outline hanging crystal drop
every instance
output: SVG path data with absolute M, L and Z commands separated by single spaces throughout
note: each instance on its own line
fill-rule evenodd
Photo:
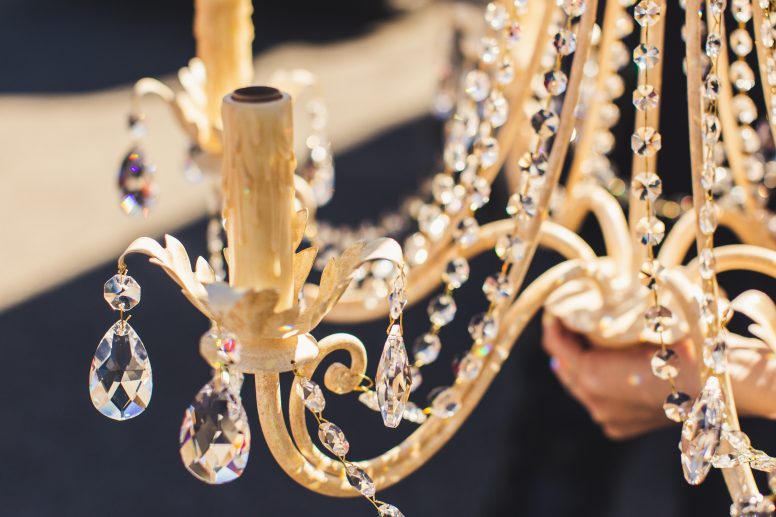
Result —
M 341 429 L 333 423 L 324 421 L 319 426 L 318 433 L 319 439 L 321 442 L 331 453 L 340 458 L 346 456 L 349 450 L 349 443 Z
M 322 391 L 320 387 L 316 382 L 304 377 L 300 377 L 297 379 L 296 390 L 297 394 L 303 401 L 307 409 L 314 413 L 320 413 L 324 410 L 326 402 Z
M 116 274 L 107 281 L 104 285 L 104 298 L 113 310 L 119 311 L 120 310 L 128 311 L 135 307 L 139 302 L 141 298 L 141 287 L 133 277 L 125 274 Z
M 702 126 L 702 139 L 705 144 L 710 145 L 716 144 L 719 140 L 721 132 L 721 127 L 719 118 L 715 115 L 710 113 L 706 113 L 703 115 Z
M 137 416 L 146 409 L 150 401 L 153 385 L 151 368 L 145 347 L 134 329 L 127 322 L 117 321 L 105 334 L 97 347 L 90 370 L 89 381 L 90 397 L 96 409 L 109 418 L 116 420 L 126 420 Z
M 720 82 L 719 78 L 716 74 L 710 73 L 706 76 L 704 86 L 704 90 L 703 92 L 705 97 L 710 100 L 714 100 L 717 99 L 720 91 Z
M 404 517 L 403 513 L 399 511 L 399 509 L 392 505 L 386 503 L 379 506 L 378 508 L 379 516 L 382 517 Z
M 371 498 L 375 497 L 376 489 L 374 483 L 370 476 L 362 469 L 354 464 L 348 463 L 346 466 L 346 475 L 349 483 L 357 490 L 366 497 Z
M 156 187 L 153 177 L 154 167 L 146 163 L 144 155 L 138 148 L 132 148 L 124 158 L 119 169 L 118 184 L 121 196 L 121 208 L 127 215 L 147 215 L 156 198 Z
M 180 454 L 185 466 L 195 477 L 209 484 L 222 484 L 238 478 L 246 467 L 250 450 L 250 430 L 246 413 L 237 390 L 229 380 L 229 374 L 225 380 L 219 374 L 201 389 L 185 413 L 180 433 Z
M 715 454 L 719 444 L 724 410 L 724 406 L 719 380 L 712 375 L 707 380 L 703 390 L 694 404 L 683 425 L 680 444 L 682 469 L 686 480 L 692 485 L 697 485 L 703 482 L 711 467 L 711 461 Z
M 411 392 L 412 378 L 410 366 L 400 328 L 398 324 L 392 326 L 389 332 L 378 367 L 375 382 L 375 387 L 383 421 L 386 427 L 394 428 L 398 426 L 404 413 L 405 406 Z
M 437 358 L 441 349 L 441 341 L 438 335 L 433 333 L 428 332 L 423 334 L 416 339 L 413 346 L 413 354 L 416 364 L 421 366 L 433 363 Z

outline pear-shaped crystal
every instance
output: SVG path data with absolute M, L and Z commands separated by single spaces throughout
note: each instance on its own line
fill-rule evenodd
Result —
M 392 505 L 386 503 L 379 506 L 378 510 L 380 517 L 404 517 L 403 513 L 399 511 L 399 509 Z
M 411 392 L 412 378 L 409 361 L 399 325 L 393 325 L 389 332 L 378 367 L 375 383 L 375 388 L 381 413 L 385 426 L 393 428 L 397 427 L 401 421 L 407 401 Z
M 246 413 L 234 384 L 218 375 L 201 389 L 185 413 L 180 433 L 180 455 L 185 466 L 195 477 L 209 484 L 222 484 L 238 478 L 243 472 L 247 464 L 250 448 L 250 430 Z
M 124 158 L 119 169 L 118 182 L 121 198 L 121 209 L 129 215 L 147 215 L 156 198 L 156 187 L 153 177 L 154 167 L 146 163 L 143 153 L 137 148 L 132 148 Z
M 145 347 L 134 329 L 127 322 L 117 321 L 104 335 L 97 348 L 91 365 L 89 386 L 90 396 L 95 407 L 104 415 L 115 420 L 125 420 L 135 417 L 144 411 L 150 402 L 153 384 L 151 368 Z
M 681 453 L 681 462 L 685 479 L 692 485 L 697 485 L 703 482 L 711 467 L 711 460 L 715 456 L 720 440 L 724 408 L 719 380 L 711 375 L 707 380 L 705 385 L 683 425 L 680 447 Z
M 341 429 L 333 423 L 324 421 L 320 425 L 318 431 L 319 438 L 321 442 L 330 452 L 339 457 L 343 457 L 349 452 L 349 443 Z
M 128 311 L 135 307 L 139 302 L 141 297 L 141 290 L 140 286 L 134 278 L 125 274 L 116 274 L 107 281 L 104 285 L 104 298 L 109 305 L 115 310 L 121 310 Z
M 376 489 L 374 483 L 370 476 L 362 469 L 354 464 L 348 463 L 346 466 L 346 476 L 350 484 L 363 495 L 369 498 L 375 497 Z
M 320 413 L 324 410 L 326 402 L 322 391 L 319 385 L 315 382 L 305 377 L 299 377 L 297 381 L 296 388 L 297 395 L 302 399 L 307 409 L 314 413 Z

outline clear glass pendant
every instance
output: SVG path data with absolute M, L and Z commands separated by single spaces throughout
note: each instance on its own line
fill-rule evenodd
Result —
M 399 325 L 392 325 L 378 367 L 375 386 L 378 402 L 385 427 L 396 428 L 401 421 L 408 398 L 411 391 L 412 377 L 409 361 Z
M 195 477 L 209 484 L 222 484 L 236 479 L 244 472 L 249 456 L 251 435 L 247 417 L 238 392 L 239 386 L 235 386 L 228 372 L 221 371 L 201 389 L 185 413 L 180 433 L 180 454 L 185 466 Z
M 104 415 L 115 420 L 125 420 L 135 417 L 144 411 L 150 402 L 153 384 L 151 368 L 146 349 L 134 329 L 125 321 L 117 321 L 104 335 L 98 346 L 93 359 L 90 371 L 89 391 L 94 406 Z

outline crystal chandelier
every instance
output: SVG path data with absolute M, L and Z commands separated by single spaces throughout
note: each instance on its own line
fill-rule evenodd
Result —
M 306 156 L 299 168 L 294 157 L 291 97 L 314 88 L 314 78 L 300 71 L 278 77 L 281 88 L 252 86 L 250 0 L 196 0 L 197 58 L 178 73 L 183 90 L 177 93 L 153 78 L 137 82 L 129 128 L 137 140 L 121 166 L 119 182 L 125 211 L 146 213 L 155 198 L 151 168 L 140 146 L 143 118 L 139 99 L 150 93 L 165 99 L 192 142 L 190 167 L 217 179 L 208 243 L 210 256 L 192 265 L 182 244 L 168 235 L 164 246 L 147 237 L 133 241 L 119 259 L 119 272 L 105 284 L 105 299 L 121 316 L 101 340 L 92 365 L 89 390 L 97 410 L 120 421 L 142 413 L 151 398 L 152 378 L 147 351 L 125 314 L 140 301 L 140 286 L 127 272 L 127 255 L 145 253 L 181 287 L 185 297 L 213 323 L 200 342 L 200 351 L 215 373 L 185 412 L 180 438 L 181 458 L 193 475 L 211 484 L 238 478 L 248 463 L 251 433 L 240 397 L 243 374 L 255 375 L 259 419 L 264 439 L 283 471 L 305 487 L 328 496 L 364 496 L 383 517 L 403 515 L 397 508 L 379 499 L 377 492 L 412 474 L 451 438 L 480 400 L 528 322 L 542 308 L 599 347 L 621 348 L 639 342 L 656 346 L 650 367 L 666 384 L 665 415 L 681 426 L 680 461 L 687 482 L 700 485 L 712 467 L 721 469 L 731 496 L 733 516 L 774 515 L 773 497 L 760 494 L 752 470 L 776 473 L 776 459 L 753 447 L 740 428 L 727 367 L 727 349 L 735 346 L 776 350 L 776 304 L 760 291 L 748 291 L 728 301 L 716 274 L 737 269 L 776 276 L 775 219 L 766 207 L 770 188 L 776 181 L 776 169 L 762 148 L 773 146 L 776 133 L 776 3 L 769 0 L 690 0 L 669 7 L 663 0 L 609 0 L 599 8 L 597 0 L 495 0 L 485 6 L 476 60 L 453 76 L 442 171 L 433 176 L 429 198 L 358 233 L 334 228 L 316 219 L 316 209 L 331 199 L 334 172 L 324 106 L 317 96 L 297 108 L 311 117 Z M 693 202 L 682 204 L 663 198 L 657 158 L 662 145 L 659 118 L 663 79 L 664 17 L 667 9 L 685 10 L 685 68 Z M 412 392 L 441 349 L 444 328 L 457 316 L 455 292 L 469 277 L 469 258 L 494 249 L 503 266 L 485 281 L 483 307 L 468 323 L 471 343 L 448 386 L 438 388 L 428 408 L 413 403 Z M 392 428 L 407 420 L 418 429 L 390 451 L 366 461 L 350 461 L 345 429 L 325 418 L 326 396 L 315 378 L 320 362 L 334 351 L 346 351 L 350 364 L 334 363 L 322 374 L 323 384 L 333 395 L 354 395 Z M 638 68 L 638 84 L 631 94 L 636 123 L 629 140 L 633 158 L 628 190 L 607 158 L 616 145 L 617 100 L 625 94 L 621 71 L 632 63 Z M 320 322 L 356 323 L 388 316 L 389 322 L 383 353 L 375 370 L 367 367 L 364 344 L 349 333 L 316 339 L 311 334 Z M 670 345 L 690 337 L 701 360 L 701 392 L 696 398 L 677 390 L 678 357 Z M 502 170 L 511 194 L 504 219 L 480 225 L 474 214 L 490 200 L 492 182 Z M 403 310 L 430 295 L 428 329 L 407 353 L 403 335 Z M 525 286 L 526 271 L 540 244 L 566 258 Z M 607 249 L 600 256 L 575 232 L 588 213 L 598 220 Z M 725 328 L 736 311 L 752 320 L 752 337 L 739 336 Z M 743 244 L 715 247 L 714 236 L 719 225 L 729 227 Z M 280 375 L 294 375 L 286 421 L 280 390 Z M 761 89 L 766 115 L 760 118 L 752 94 Z M 632 49 L 623 42 L 637 28 L 640 42 Z M 313 268 L 321 271 L 318 286 L 307 280 Z M 392 240 L 411 226 L 402 246 Z M 698 257 L 684 260 L 694 240 Z M 316 424 L 320 449 L 307 424 Z M 665 218 L 676 219 L 668 233 Z

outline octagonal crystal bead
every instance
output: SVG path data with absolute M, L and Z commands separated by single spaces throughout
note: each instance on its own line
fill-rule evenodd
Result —
M 722 374 L 726 372 L 727 368 L 727 349 L 725 340 L 720 336 L 705 338 L 703 346 L 703 361 L 706 367 L 713 371 L 716 374 Z
M 469 97 L 478 102 L 483 101 L 490 93 L 490 80 L 486 72 L 479 70 L 471 70 L 466 74 L 464 81 L 464 90 Z
M 461 407 L 461 403 L 460 396 L 456 390 L 452 387 L 448 387 L 440 390 L 433 399 L 432 404 L 432 415 L 442 418 L 449 418 L 455 415 Z
M 631 186 L 632 191 L 635 197 L 642 201 L 648 200 L 653 202 L 662 194 L 662 182 L 659 176 L 651 172 L 646 172 L 636 175 L 632 181 Z
M 474 244 L 477 240 L 479 232 L 479 225 L 474 217 L 466 217 L 457 222 L 453 231 L 453 235 L 459 245 L 465 248 Z
M 554 111 L 542 108 L 535 112 L 531 119 L 532 126 L 537 135 L 543 138 L 547 138 L 552 136 L 557 132 L 559 123 L 559 117 Z
M 679 373 L 678 363 L 679 357 L 674 351 L 670 349 L 659 350 L 654 353 L 651 362 L 651 367 L 653 375 L 654 375 L 662 380 L 668 380 L 677 377 Z
M 128 275 L 116 274 L 107 281 L 104 285 L 104 297 L 107 303 L 115 310 L 120 310 L 129 311 L 139 303 L 141 296 L 141 288 L 134 278 Z
M 495 319 L 490 315 L 486 313 L 481 313 L 472 317 L 468 326 L 468 330 L 473 340 L 489 340 L 495 337 L 498 331 L 498 327 Z
M 655 155 L 662 148 L 662 139 L 660 134 L 653 128 L 648 126 L 644 126 L 636 129 L 631 138 L 631 147 L 633 152 L 640 156 L 647 156 L 647 157 Z
M 659 95 L 655 88 L 651 85 L 643 84 L 637 87 L 633 92 L 632 101 L 634 106 L 641 111 L 646 111 L 650 109 L 656 108 L 659 102 Z
M 348 463 L 346 467 L 346 476 L 350 485 L 368 498 L 374 498 L 376 491 L 375 484 L 369 475 L 364 470 L 352 463 Z
M 659 59 L 659 52 L 658 48 L 651 44 L 641 43 L 633 50 L 633 62 L 642 70 L 652 69 L 657 63 Z
M 415 341 L 413 347 L 413 354 L 416 364 L 421 365 L 425 365 L 433 363 L 437 358 L 441 349 L 441 341 L 438 335 L 434 333 L 428 332 L 418 337 Z
M 663 405 L 663 409 L 667 417 L 674 422 L 683 422 L 687 417 L 692 406 L 693 402 L 692 398 L 685 393 L 682 392 L 670 393 Z
M 468 261 L 462 257 L 457 257 L 448 262 L 445 270 L 442 275 L 443 281 L 450 287 L 455 289 L 459 288 L 468 280 L 470 271 Z
M 296 387 L 297 395 L 301 398 L 308 410 L 314 413 L 319 413 L 324 410 L 326 402 L 322 391 L 320 387 L 316 382 L 304 377 L 299 377 Z
M 568 79 L 565 73 L 560 70 L 549 70 L 544 77 L 544 86 L 549 94 L 555 96 L 560 95 L 566 91 Z
M 663 222 L 655 217 L 643 217 L 638 222 L 636 226 L 636 233 L 641 243 L 645 245 L 650 245 L 654 246 L 659 244 L 662 240 L 665 234 L 665 226 Z
M 441 294 L 431 300 L 428 307 L 428 314 L 432 324 L 441 327 L 446 325 L 454 319 L 457 309 L 456 303 L 452 296 L 445 294 Z
M 645 323 L 650 330 L 654 332 L 661 332 L 665 330 L 670 323 L 673 317 L 672 312 L 667 307 L 660 305 L 654 306 L 647 309 L 645 313 Z
M 577 43 L 576 39 L 576 35 L 573 31 L 566 29 L 561 29 L 554 35 L 553 44 L 558 53 L 565 56 L 575 52 Z
M 643 0 L 638 3 L 634 9 L 634 17 L 641 27 L 648 27 L 654 25 L 659 21 L 661 13 L 660 6 L 653 0 Z

